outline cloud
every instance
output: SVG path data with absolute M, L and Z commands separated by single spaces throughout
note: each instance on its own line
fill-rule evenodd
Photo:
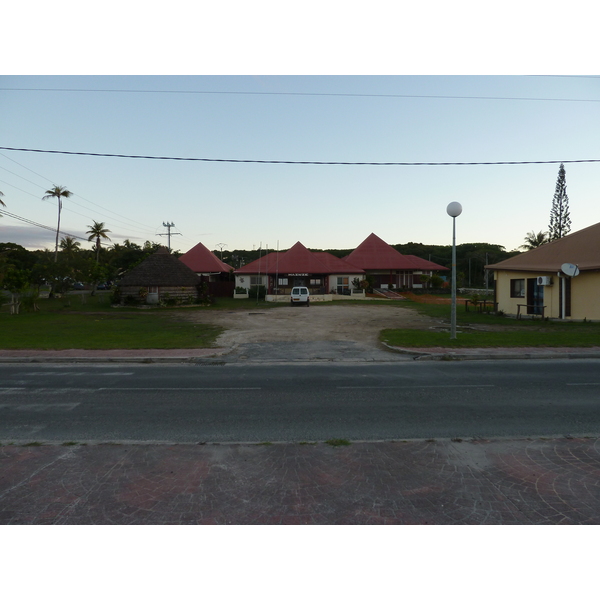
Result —
M 18 244 L 29 250 L 41 250 L 45 249 L 54 250 L 56 236 L 55 232 L 34 226 L 23 226 L 5 225 L 4 219 L 0 219 L 0 243 L 7 243 L 9 242 Z M 88 237 L 84 232 L 71 231 L 67 232 L 61 232 L 60 238 L 70 234 L 79 236 L 84 239 L 77 240 L 82 244 L 82 248 L 93 247 L 93 243 L 85 241 Z M 111 241 L 108 245 L 128 239 L 135 243 L 144 242 L 145 239 L 132 236 L 127 236 L 116 234 L 111 234 Z
M 46 230 L 33 226 L 16 226 L 6 225 L 0 220 L 0 242 L 5 243 L 9 242 L 18 244 L 30 250 L 50 249 L 54 249 L 55 241 L 55 235 L 52 231 Z

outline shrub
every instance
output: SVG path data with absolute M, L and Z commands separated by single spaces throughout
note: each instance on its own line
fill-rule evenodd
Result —
M 431 276 L 430 283 L 431 287 L 436 289 L 441 288 L 443 287 L 444 281 L 439 275 L 433 275 Z
M 249 289 L 248 294 L 249 292 L 249 298 L 258 299 L 264 299 L 266 295 L 266 287 L 262 285 L 258 286 L 253 286 Z
M 27 312 L 33 312 L 39 310 L 37 306 L 37 301 L 39 298 L 39 292 L 33 289 L 21 294 L 20 299 L 22 308 Z
M 209 287 L 207 283 L 203 282 L 198 288 L 198 302 L 202 304 L 214 304 L 214 298 L 209 292 Z
M 113 286 L 111 289 L 111 293 L 110 300 L 111 304 L 120 304 L 122 299 L 121 291 L 117 286 Z
M 165 293 L 161 295 L 160 300 L 160 305 L 163 306 L 174 306 L 178 303 L 177 298 L 173 298 L 167 293 Z
M 247 289 L 243 287 L 239 286 L 238 286 L 236 287 L 235 288 L 235 293 L 238 294 L 243 294 L 247 293 Z

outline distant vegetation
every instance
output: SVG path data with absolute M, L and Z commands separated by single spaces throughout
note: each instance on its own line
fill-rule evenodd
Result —
M 0 290 L 4 289 L 13 293 L 19 293 L 30 287 L 38 288 L 43 285 L 49 285 L 54 293 L 60 294 L 72 288 L 74 283 L 82 283 L 90 286 L 113 281 L 142 261 L 159 248 L 159 244 L 147 242 L 142 246 L 126 240 L 123 244 L 115 244 L 108 248 L 101 247 L 98 243 L 95 250 L 81 249 L 79 242 L 67 236 L 61 239 L 57 252 L 48 250 L 30 251 L 15 243 L 0 243 Z

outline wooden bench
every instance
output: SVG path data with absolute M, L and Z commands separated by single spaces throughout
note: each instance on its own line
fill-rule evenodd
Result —
M 534 308 L 540 309 L 541 307 L 541 313 L 540 317 L 544 320 L 544 314 L 546 306 L 542 306 L 525 304 L 517 304 L 518 309 L 517 314 L 517 319 L 521 319 L 521 309 L 522 307 L 529 308 Z M 535 313 L 529 313 L 533 319 L 537 314 Z

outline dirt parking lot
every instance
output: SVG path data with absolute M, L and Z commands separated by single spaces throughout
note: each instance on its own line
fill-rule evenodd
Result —
M 388 328 L 425 328 L 441 324 L 437 321 L 418 314 L 415 310 L 396 306 L 370 305 L 366 302 L 362 304 L 313 304 L 309 307 L 284 305 L 267 309 L 223 311 L 211 311 L 190 313 L 185 316 L 195 322 L 222 326 L 227 329 L 216 341 L 217 345 L 225 347 L 234 347 L 240 344 L 254 343 L 330 341 L 356 342 L 374 347 L 378 346 L 378 337 L 380 330 Z

